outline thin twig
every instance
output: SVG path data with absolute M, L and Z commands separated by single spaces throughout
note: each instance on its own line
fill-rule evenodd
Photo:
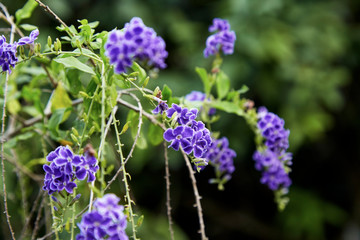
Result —
M 1 159 L 2 171 L 3 191 L 3 195 L 4 205 L 7 223 L 11 234 L 12 239 L 15 240 L 15 236 L 11 225 L 9 211 L 8 213 L 7 196 L 5 178 L 4 154 L 4 141 L 2 137 L 1 140 Z M 7 98 L 8 87 L 9 75 L 9 71 L 7 71 L 6 74 L 4 90 L 4 96 L 3 105 L 1 133 L 1 138 L 4 134 L 5 130 L 6 108 Z M 16 25 L 11 24 L 10 44 L 13 43 L 14 37 L 14 32 L 15 28 L 13 27 Z M 5 14 L 8 19 L 12 19 L 11 18 L 6 8 L 2 3 L 0 6 L 2 10 Z
M 0 7 L 5 14 L 4 16 L 4 14 L 0 12 L 0 18 L 4 19 L 10 26 L 15 26 L 15 30 L 19 35 L 20 37 L 24 37 L 24 35 L 20 30 L 20 29 L 16 27 L 16 25 L 13 21 L 13 19 L 9 14 L 7 11 L 7 8 L 1 3 L 0 2 Z M 11 28 L 10 27 L 10 32 L 12 32 Z
M 42 67 L 45 71 L 50 81 L 53 86 L 53 88 L 56 88 L 57 86 L 57 84 L 54 79 L 51 75 L 49 71 L 45 65 L 46 64 L 41 64 Z
M 170 184 L 171 186 L 170 179 L 169 164 L 167 152 L 167 145 L 165 141 L 163 141 L 164 152 L 165 164 L 165 171 L 166 189 L 166 199 L 167 213 L 169 225 L 169 229 L 171 240 L 174 240 L 174 232 L 172 226 L 173 225 L 171 213 L 170 193 Z
M 19 240 L 23 239 L 23 238 L 25 235 L 27 229 L 31 220 L 33 215 L 35 212 L 42 196 L 43 198 L 45 194 L 45 192 L 40 189 L 38 194 L 33 204 L 33 206 L 31 210 L 29 215 L 27 217 L 21 233 L 20 236 Z
M 167 130 L 166 129 L 165 125 L 157 120 L 153 115 L 146 112 L 147 111 L 142 111 L 143 116 L 145 116 L 148 120 L 154 124 L 160 126 L 163 130 Z M 121 99 L 118 99 L 118 103 L 124 106 L 137 112 L 141 111 L 140 110 L 139 108 Z
M 134 139 L 134 142 L 127 157 L 124 162 L 125 165 L 130 158 L 131 158 L 139 137 L 140 137 L 142 122 L 143 109 L 140 100 L 136 97 L 137 96 L 131 93 L 127 93 L 137 102 L 138 106 L 139 112 L 138 124 L 137 131 L 136 135 Z
M 142 123 L 142 119 L 143 111 L 142 106 L 140 101 L 134 94 L 130 93 L 125 93 L 128 94 L 136 101 L 137 101 L 138 107 L 139 117 L 138 130 L 136 135 L 132 146 L 131 149 L 124 162 L 125 165 L 131 156 L 132 158 L 132 154 L 134 150 L 139 137 Z M 108 181 L 108 183 L 104 190 L 105 192 L 110 186 L 116 179 L 121 172 L 123 166 L 120 166 L 116 173 L 110 181 Z M 122 101 L 120 98 L 121 94 L 119 94 L 119 96 L 117 100 L 117 102 Z
M 38 231 L 39 227 L 39 222 L 41 217 L 42 209 L 44 205 L 44 203 L 46 200 L 45 196 L 43 195 L 42 199 L 38 212 L 34 226 L 33 232 L 32 235 L 31 240 L 34 240 Z
M 115 106 L 113 109 L 112 114 L 111 114 L 106 126 L 105 131 L 105 138 L 107 134 L 111 124 L 113 120 L 113 114 L 114 116 L 118 109 L 118 106 Z M 104 189 L 105 192 L 109 186 L 109 183 Z M 101 140 L 100 146 L 103 144 Z M 91 201 L 90 206 L 92 203 Z M 98 148 L 100 149 L 100 147 Z
M 56 20 L 60 22 L 63 26 L 67 28 L 68 27 L 65 22 L 62 21 L 48 6 L 44 4 L 39 0 L 35 0 L 43 9 L 44 7 L 44 10 L 48 12 L 55 17 Z
M 206 237 L 205 230 L 205 225 L 204 223 L 202 209 L 200 199 L 201 201 L 201 197 L 199 194 L 198 189 L 196 183 L 196 179 L 194 175 L 195 173 L 189 160 L 185 152 L 181 149 L 181 152 L 183 156 L 189 171 L 190 178 L 192 183 L 193 189 L 194 194 L 196 202 L 195 207 L 196 205 L 199 219 L 200 228 L 199 232 L 201 235 L 201 239 L 203 240 L 207 240 L 208 238 Z

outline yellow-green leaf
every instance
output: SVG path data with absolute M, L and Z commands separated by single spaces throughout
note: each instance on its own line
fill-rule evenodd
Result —
M 61 82 L 59 82 L 53 94 L 51 101 L 51 112 L 54 112 L 55 110 L 65 108 L 63 109 L 71 108 L 72 106 L 72 102 L 63 86 Z M 69 116 L 71 112 L 72 111 L 66 111 L 64 115 L 62 121 L 62 122 L 66 120 Z

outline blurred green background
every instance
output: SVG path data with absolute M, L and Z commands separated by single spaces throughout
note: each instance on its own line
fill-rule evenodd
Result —
M 215 185 L 208 185 L 208 179 L 214 176 L 210 168 L 197 175 L 199 189 L 202 199 L 207 235 L 211 239 L 360 239 L 360 144 L 359 139 L 360 102 L 359 69 L 360 51 L 360 1 L 354 0 L 331 1 L 321 0 L 306 1 L 284 0 L 141 0 L 44 0 L 68 25 L 78 25 L 77 20 L 86 18 L 90 21 L 100 21 L 98 31 L 120 28 L 134 16 L 140 16 L 146 25 L 154 28 L 157 33 L 165 39 L 169 56 L 167 60 L 168 68 L 160 72 L 158 79 L 152 81 L 152 87 L 167 85 L 172 89 L 175 96 L 182 96 L 193 90 L 202 90 L 202 84 L 194 70 L 196 66 L 210 68 L 211 59 L 204 59 L 202 54 L 212 19 L 218 17 L 228 19 L 237 37 L 234 55 L 224 57 L 223 69 L 231 79 L 233 88 L 238 89 L 245 83 L 250 89 L 246 97 L 254 100 L 256 106 L 264 106 L 284 119 L 286 128 L 290 129 L 290 149 L 294 154 L 292 178 L 293 184 L 290 189 L 290 203 L 284 212 L 277 211 L 272 192 L 259 183 L 260 173 L 255 170 L 252 155 L 255 149 L 252 134 L 243 120 L 229 114 L 221 114 L 221 120 L 214 125 L 213 129 L 228 137 L 232 148 L 238 153 L 235 162 L 236 170 L 231 181 L 227 183 L 223 192 L 218 191 Z M 144 224 L 139 230 L 143 239 L 169 239 L 165 202 L 164 164 L 161 145 L 144 150 L 136 150 L 128 168 L 132 176 L 131 187 L 137 210 L 145 215 Z M 176 227 L 177 239 L 199 239 L 197 218 L 191 185 L 185 165 L 178 154 L 170 151 L 171 188 L 173 217 Z M 59 24 L 49 15 L 38 7 L 27 23 L 38 25 L 41 33 L 39 41 L 45 43 L 48 34 L 54 39 L 61 34 L 54 29 Z M 12 15 L 26 1 L 2 0 Z M 110 189 L 120 195 L 120 183 Z M 109 159 L 115 158 L 111 154 L 113 146 L 108 145 Z M 17 201 L 13 201 L 9 207 L 15 210 Z M 16 215 L 11 218 L 16 221 Z

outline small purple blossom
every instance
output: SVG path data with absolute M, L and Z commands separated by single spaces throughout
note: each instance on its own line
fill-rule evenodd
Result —
M 173 148 L 174 150 L 178 151 L 180 146 L 181 146 L 184 151 L 188 154 L 190 154 L 193 149 L 192 148 L 191 144 L 191 140 L 194 135 L 194 131 L 188 126 L 183 126 L 181 125 L 173 129 L 170 128 L 165 131 L 163 136 L 166 141 L 170 142 L 172 143 L 168 146 Z
M 189 155 L 189 154 L 193 153 L 194 157 L 200 161 L 195 161 L 195 166 L 202 168 L 207 165 L 207 161 L 203 159 L 204 155 L 210 146 L 212 141 L 210 135 L 210 131 L 206 128 L 204 123 L 200 121 L 195 120 L 197 116 L 198 110 L 196 109 L 192 109 L 182 108 L 176 104 L 172 104 L 171 108 L 167 109 L 166 116 L 169 118 L 173 118 L 176 122 L 176 126 L 174 129 L 170 128 L 165 131 L 163 136 L 166 141 L 171 142 L 170 147 L 177 151 L 181 147 L 184 152 Z
M 37 29 L 36 29 L 32 31 L 29 36 L 27 36 L 20 38 L 18 42 L 17 41 L 17 45 L 21 45 L 32 44 L 37 38 L 39 34 L 39 30 Z
M 110 63 L 115 65 L 115 72 L 119 74 L 126 71 L 126 67 L 130 67 L 135 59 L 142 62 L 146 62 L 148 66 L 162 69 L 166 67 L 165 58 L 169 55 L 165 49 L 166 44 L 160 36 L 159 37 L 153 29 L 145 26 L 141 18 L 135 17 L 128 23 L 126 23 L 123 30 L 114 30 L 109 33 L 109 36 L 105 46 L 105 54 L 110 58 Z
M 167 111 L 167 117 L 170 118 L 172 117 L 174 113 L 177 113 L 176 117 L 179 124 L 185 125 L 192 121 L 192 120 L 196 119 L 198 112 L 198 110 L 194 108 L 189 110 L 186 108 L 182 108 L 176 104 L 172 104 L 171 109 L 170 107 Z
M 253 157 L 256 163 L 255 166 L 257 170 L 263 171 L 261 180 L 260 180 L 262 184 L 267 184 L 270 189 L 274 191 L 283 188 L 287 188 L 291 185 L 291 181 L 285 169 L 285 167 L 277 154 L 268 149 L 262 152 L 256 151 Z
M 234 168 L 233 160 L 236 156 L 236 152 L 230 148 L 229 147 L 229 143 L 227 138 L 225 137 L 220 138 L 222 139 L 213 139 L 211 144 L 206 154 L 205 153 L 205 158 L 209 160 L 214 167 L 220 171 L 221 175 L 226 177 L 228 181 L 231 177 L 231 175 L 235 170 L 235 166 Z
M 188 94 L 185 96 L 185 100 L 190 101 L 205 101 L 206 95 L 206 94 L 199 91 L 192 91 L 192 92 Z M 216 113 L 216 109 L 214 108 L 210 108 L 208 112 L 208 115 L 211 116 L 215 114 Z M 202 107 L 201 106 L 200 111 L 202 110 Z
M 230 25 L 227 20 L 220 19 L 216 17 L 213 21 L 213 25 L 210 26 L 209 29 L 210 32 L 217 32 L 210 36 L 209 36 L 206 41 L 206 47 L 204 51 L 204 55 L 207 59 L 210 55 L 216 55 L 221 50 L 224 54 L 228 55 L 233 53 L 234 49 L 234 43 L 236 39 L 236 36 L 234 31 L 230 31 Z
M 228 21 L 223 19 L 218 18 L 214 18 L 213 21 L 213 26 L 212 24 L 209 28 L 209 32 L 223 31 L 230 30 L 230 25 Z
M 75 155 L 68 146 L 59 146 L 57 149 L 49 153 L 46 158 L 47 162 L 51 162 L 50 165 L 44 164 L 43 168 L 46 174 L 45 175 L 43 190 L 48 191 L 49 196 L 50 195 L 56 192 L 59 192 L 65 189 L 68 193 L 72 193 L 74 188 L 77 186 L 75 182 L 76 179 L 81 180 L 85 179 L 88 175 L 88 182 L 95 181 L 95 174 L 99 167 L 97 165 L 97 161 L 95 157 L 90 155 L 86 151 L 84 156 Z
M 206 94 L 199 91 L 193 91 L 185 96 L 185 100 L 192 101 L 204 101 L 206 97 Z
M 284 129 L 284 120 L 277 116 L 276 114 L 269 112 L 264 107 L 260 109 L 259 120 L 257 126 L 265 140 L 265 144 L 270 150 L 275 151 L 280 151 L 285 150 L 289 147 L 289 143 L 288 138 L 291 131 Z
M 18 46 L 28 44 L 32 44 L 37 38 L 39 34 L 39 30 L 37 29 L 31 32 L 29 37 L 25 37 L 21 38 L 18 42 L 15 42 L 12 44 L 7 43 L 4 35 L 0 36 L 0 66 L 2 67 L 2 71 L 7 71 L 11 74 L 11 69 L 10 67 L 14 68 L 16 63 L 17 63 L 18 59 L 16 56 Z
M 113 194 L 106 194 L 101 198 L 97 199 L 94 203 L 94 209 L 90 212 L 84 214 L 82 220 L 78 225 L 81 232 L 76 236 L 76 240 L 97 239 L 127 240 L 128 240 L 128 236 L 126 235 L 125 230 L 127 223 L 126 217 L 123 212 L 124 208 L 122 205 L 117 205 L 120 199 Z
M 160 114 L 158 113 L 162 114 L 163 112 L 168 110 L 169 108 L 167 104 L 166 105 L 166 101 L 164 101 L 156 97 L 154 97 L 154 101 L 155 99 L 158 103 L 157 107 L 153 110 L 152 111 L 153 114 Z

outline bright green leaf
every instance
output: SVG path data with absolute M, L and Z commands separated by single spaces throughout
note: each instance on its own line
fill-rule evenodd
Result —
M 210 93 L 211 87 L 209 78 L 207 73 L 205 69 L 203 68 L 196 67 L 195 69 L 196 71 L 200 77 L 204 85 L 204 89 L 206 94 L 208 95 Z
M 133 72 L 138 72 L 139 85 L 143 85 L 144 82 L 147 76 L 146 72 L 138 63 L 134 62 L 133 63 L 133 64 L 131 68 L 135 71 Z
M 139 149 L 143 149 L 147 148 L 148 145 L 147 144 L 146 138 L 145 137 L 143 133 L 144 132 L 141 132 L 136 145 Z
M 28 0 L 26 4 L 21 9 L 17 10 L 15 14 L 16 20 L 16 25 L 18 25 L 19 24 L 21 20 L 29 18 L 34 10 L 37 6 L 38 5 L 36 1 L 34 0 Z
M 215 102 L 211 102 L 210 106 L 226 112 L 228 113 L 232 113 L 236 114 L 240 116 L 242 116 L 244 115 L 244 111 L 243 110 L 239 104 L 236 104 L 232 102 L 220 101 L 213 101 Z
M 95 75 L 95 73 L 92 68 L 85 64 L 79 61 L 77 58 L 73 57 L 68 57 L 64 58 L 55 58 L 54 61 L 62 64 L 66 67 L 64 68 L 75 68 L 81 71 L 91 74 Z
M 72 108 L 72 102 L 68 95 L 66 91 L 63 87 L 61 82 L 59 82 L 56 89 L 55 90 L 51 99 L 51 112 L 53 112 L 58 109 L 61 109 Z M 62 121 L 64 121 L 69 117 L 70 113 L 70 111 L 65 114 L 64 115 Z
M 38 28 L 37 27 L 37 26 L 29 24 L 21 24 L 20 27 L 25 30 L 28 31 L 32 31 Z
M 70 111 L 70 109 L 62 108 L 60 109 L 56 109 L 53 113 L 48 123 L 48 127 L 50 134 L 51 137 L 56 140 L 59 140 L 60 137 L 59 126 L 60 125 L 65 114 L 68 114 Z
M 162 91 L 162 99 L 168 101 L 169 101 L 172 96 L 172 90 L 165 84 Z
M 222 71 L 220 71 L 217 76 L 216 81 L 216 87 L 219 100 L 220 99 L 224 98 L 227 94 L 229 92 L 230 86 L 230 80 L 226 74 Z
M 159 126 L 152 124 L 151 123 L 148 132 L 148 139 L 151 144 L 156 146 L 156 145 L 160 144 L 163 140 L 163 131 Z

